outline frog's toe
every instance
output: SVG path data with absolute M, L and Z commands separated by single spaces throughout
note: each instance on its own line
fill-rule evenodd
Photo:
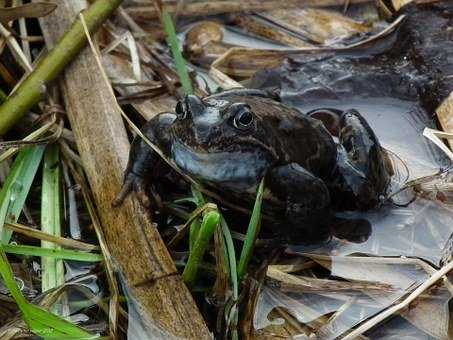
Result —
M 365 210 L 372 208 L 378 205 L 386 195 L 390 181 L 391 176 L 386 155 L 380 144 L 378 139 L 374 132 L 368 123 L 358 111 L 354 110 L 347 110 L 342 116 L 340 122 L 339 145 L 337 156 L 337 168 L 332 185 L 335 189 L 334 200 L 348 210 L 360 209 Z
M 134 173 L 130 172 L 125 177 L 124 182 L 120 191 L 115 199 L 112 204 L 115 207 L 120 206 L 124 201 L 129 194 L 133 191 L 136 195 L 142 205 L 147 208 L 151 206 L 149 197 L 146 191 L 146 184 L 144 179 Z

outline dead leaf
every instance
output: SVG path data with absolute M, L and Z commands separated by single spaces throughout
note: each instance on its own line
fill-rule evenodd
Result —
M 5 24 L 11 21 L 15 20 L 19 18 L 36 18 L 45 16 L 49 14 L 54 11 L 57 7 L 57 5 L 53 3 L 43 2 L 39 2 L 35 3 L 31 3 L 19 6 L 3 8 L 0 8 L 0 23 Z
M 407 4 L 413 1 L 411 0 L 392 0 L 392 4 L 395 9 L 397 11 Z
M 281 9 L 260 13 L 259 16 L 270 23 L 273 23 L 298 37 L 303 37 L 306 41 L 310 41 L 325 45 L 333 44 L 337 43 L 343 39 L 350 37 L 354 35 L 363 34 L 370 32 L 371 26 L 366 24 L 360 23 L 339 13 L 332 11 L 306 8 L 306 9 L 296 9 L 289 10 Z

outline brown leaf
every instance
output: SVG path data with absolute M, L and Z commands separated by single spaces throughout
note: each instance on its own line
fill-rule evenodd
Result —
M 31 3 L 19 6 L 4 8 L 0 8 L 0 23 L 5 24 L 11 21 L 15 20 L 19 18 L 35 18 L 45 16 L 51 13 L 57 8 L 56 4 L 45 2 L 39 2 L 35 3 Z

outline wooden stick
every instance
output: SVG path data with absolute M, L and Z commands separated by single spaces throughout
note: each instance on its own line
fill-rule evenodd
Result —
M 138 313 L 143 319 L 144 326 L 160 332 L 158 337 L 165 338 L 178 337 L 192 339 L 209 339 L 210 334 L 188 290 L 181 281 L 171 258 L 155 227 L 135 197 L 131 196 L 119 208 L 112 208 L 112 203 L 120 189 L 129 151 L 129 143 L 116 100 L 92 51 L 88 48 L 84 50 L 64 72 L 61 82 L 66 111 L 74 133 L 83 164 L 93 195 L 106 243 L 114 259 L 133 301 L 137 302 Z M 84 1 L 63 0 L 52 0 L 59 5 L 57 10 L 49 16 L 40 20 L 46 42 L 51 47 L 64 32 L 83 6 Z

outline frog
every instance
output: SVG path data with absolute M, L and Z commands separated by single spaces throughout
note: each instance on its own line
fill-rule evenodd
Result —
M 232 89 L 204 97 L 189 95 L 178 101 L 173 112 L 162 112 L 142 126 L 141 133 L 147 138 L 135 137 L 132 143 L 122 189 L 118 197 L 118 202 L 122 200 L 131 192 L 135 192 L 144 206 L 149 205 L 151 200 L 147 192 L 150 180 L 154 180 L 167 172 L 162 170 L 169 161 L 182 174 L 226 200 L 247 205 L 253 204 L 260 182 L 264 182 L 263 211 L 284 223 L 283 233 L 289 238 L 297 234 L 312 238 L 329 228 L 336 212 L 347 210 L 367 210 L 380 206 L 387 193 L 391 176 L 385 157 L 385 152 L 370 125 L 358 111 L 352 109 L 344 111 L 326 108 L 314 110 L 305 114 L 295 108 L 281 103 L 276 96 L 265 91 L 250 89 Z

